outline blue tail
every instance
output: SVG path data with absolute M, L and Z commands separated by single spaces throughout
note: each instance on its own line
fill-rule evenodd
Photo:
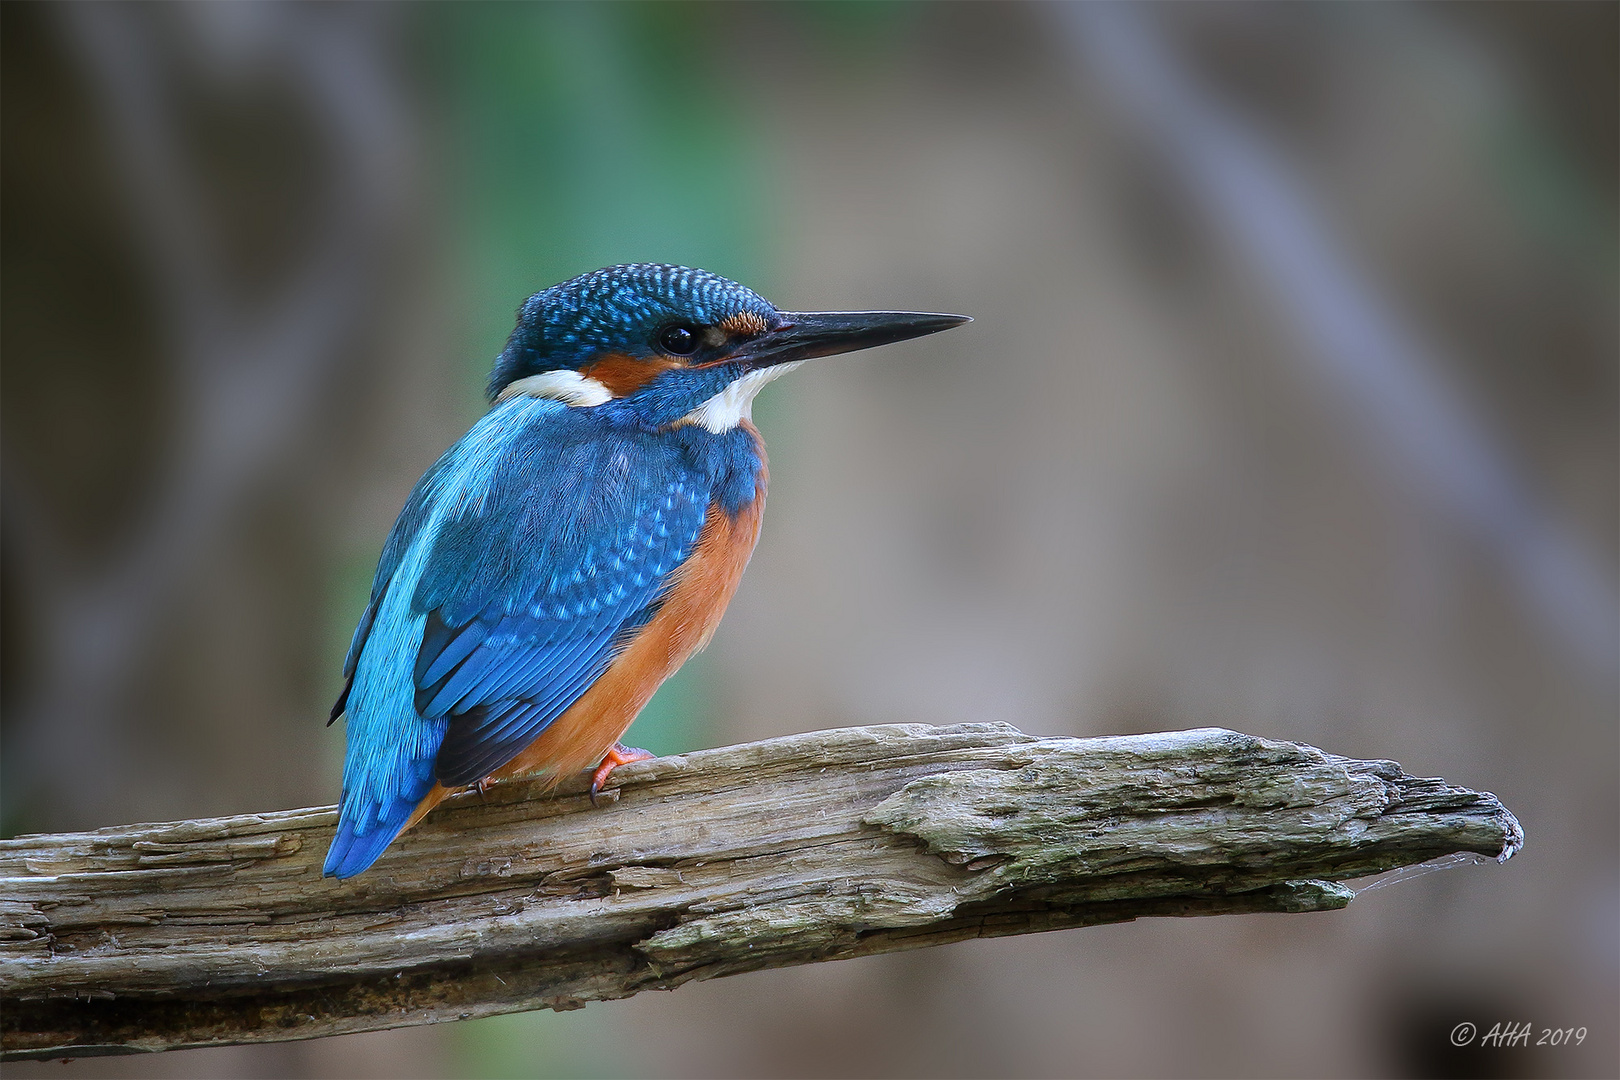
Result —
M 342 808 L 339 825 L 325 861 L 323 875 L 344 879 L 354 876 L 369 868 L 400 833 L 421 799 L 419 795 L 414 799 L 391 798 L 385 809 L 368 802 L 354 805 L 346 799 Z

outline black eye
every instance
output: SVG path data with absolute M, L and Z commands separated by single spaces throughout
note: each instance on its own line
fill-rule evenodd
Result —
M 658 346 L 667 353 L 684 356 L 694 353 L 699 348 L 699 339 L 694 329 L 688 326 L 679 324 L 663 328 L 658 335 Z

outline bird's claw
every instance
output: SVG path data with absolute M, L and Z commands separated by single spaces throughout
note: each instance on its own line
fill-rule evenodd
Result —
M 655 755 L 643 749 L 629 748 L 616 743 L 608 752 L 600 765 L 593 774 L 589 791 L 590 799 L 593 805 L 597 805 L 597 797 L 604 784 L 614 769 L 629 762 L 653 759 Z

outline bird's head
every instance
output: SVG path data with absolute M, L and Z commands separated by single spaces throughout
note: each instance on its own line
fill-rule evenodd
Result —
M 719 433 L 748 418 L 752 399 L 762 386 L 805 360 L 928 335 L 969 321 L 965 316 L 908 312 L 782 312 L 745 286 L 702 270 L 662 264 L 631 264 L 604 268 L 564 282 L 531 296 L 519 311 L 516 328 L 495 363 L 488 389 L 492 401 L 519 395 L 552 397 L 583 408 L 615 403 L 652 427 L 694 422 Z

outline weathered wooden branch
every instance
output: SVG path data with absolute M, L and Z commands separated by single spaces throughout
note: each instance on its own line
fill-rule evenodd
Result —
M 1005 725 L 871 727 L 814 733 L 624 766 L 613 775 L 620 789 L 594 810 L 576 782 L 549 798 L 524 781 L 455 799 L 394 845 L 371 871 L 345 883 L 319 876 L 335 817 L 332 807 L 0 841 L 0 1029 L 6 1058 L 103 1054 L 313 1037 L 546 1007 L 560 1009 L 739 972 L 994 936 L 1170 915 L 1311 911 L 1344 907 L 1354 893 L 1337 882 L 1462 851 L 1506 860 L 1523 844 L 1519 824 L 1495 797 L 1405 775 L 1395 763 L 1358 761 L 1217 729 L 1095 739 L 1033 738 Z

